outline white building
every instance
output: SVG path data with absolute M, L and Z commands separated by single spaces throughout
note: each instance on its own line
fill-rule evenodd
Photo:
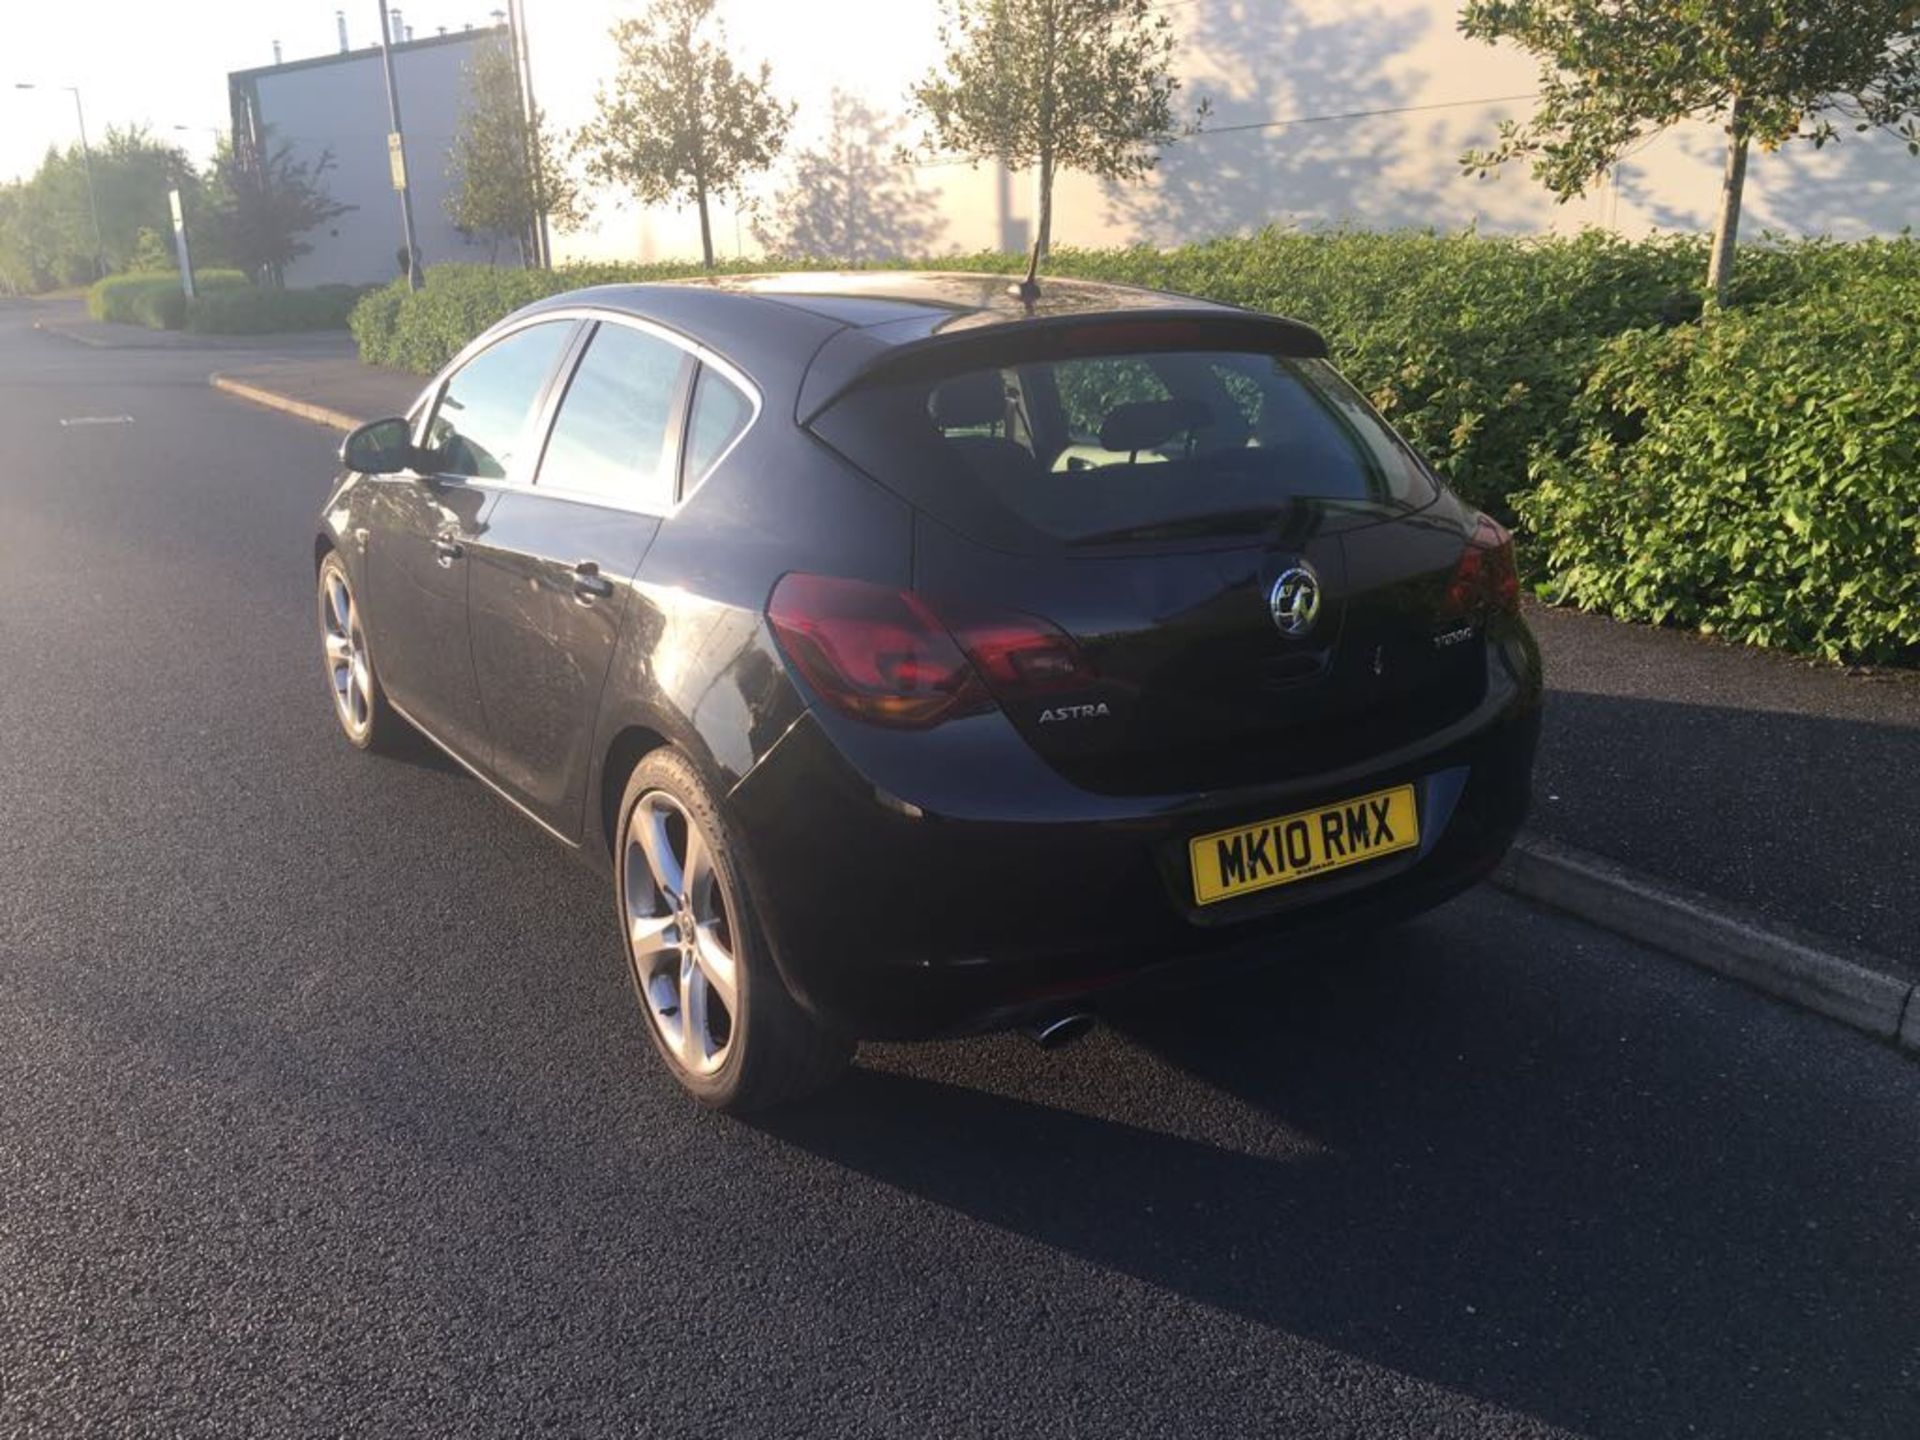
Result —
M 1493 233 L 1602 227 L 1637 236 L 1656 229 L 1703 232 L 1711 228 L 1722 156 L 1722 138 L 1708 125 L 1681 127 L 1635 153 L 1586 198 L 1561 207 L 1517 165 L 1487 181 L 1462 173 L 1461 151 L 1491 142 L 1500 118 L 1526 114 L 1536 83 L 1536 62 L 1517 50 L 1489 47 L 1458 35 L 1452 0 L 1159 0 L 1180 39 L 1181 100 L 1213 102 L 1203 134 L 1170 148 L 1150 182 L 1117 188 L 1075 174 L 1062 177 L 1056 197 L 1055 240 L 1060 244 L 1171 243 L 1268 224 L 1478 227 Z M 908 85 L 938 59 L 936 0 L 720 0 L 733 48 L 771 64 L 777 90 L 800 105 L 790 150 L 822 143 L 837 89 L 884 115 L 902 113 Z M 1822 234 L 1840 238 L 1895 233 L 1920 221 L 1920 164 L 1892 137 L 1847 137 L 1819 154 L 1804 145 L 1752 156 L 1744 233 Z M 529 5 L 535 89 L 557 127 L 582 124 L 615 59 L 607 28 L 623 9 L 596 0 L 549 0 Z M 906 191 L 926 202 L 935 251 L 1023 246 L 1032 213 L 1030 180 L 950 163 L 901 172 Z M 592 230 L 555 242 L 561 258 L 660 258 L 698 255 L 698 228 L 690 211 L 623 209 L 607 196 Z M 755 251 L 750 217 L 721 207 L 715 215 L 715 248 L 728 255 Z M 779 172 L 758 189 L 764 203 L 779 190 Z
M 320 181 L 334 201 L 354 207 L 301 238 L 313 249 L 286 268 L 289 286 L 387 281 L 400 274 L 403 246 L 399 196 L 392 184 L 388 142 L 389 114 L 381 52 L 376 46 L 231 73 L 229 80 L 236 148 L 289 145 L 294 156 L 315 165 L 329 151 L 334 163 Z M 469 91 L 467 68 L 480 47 L 505 45 L 505 27 L 488 26 L 394 44 L 393 60 L 404 128 L 417 246 L 426 264 L 455 260 L 488 262 L 496 248 L 484 237 L 464 237 L 447 217 L 448 158 Z

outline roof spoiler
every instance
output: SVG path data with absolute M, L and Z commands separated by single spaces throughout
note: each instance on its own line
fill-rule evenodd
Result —
M 1053 315 L 1022 322 L 968 326 L 964 320 L 934 335 L 900 344 L 873 344 L 863 356 L 828 357 L 833 341 L 823 348 L 803 382 L 796 416 L 804 426 L 852 390 L 874 384 L 945 376 L 984 366 L 1041 362 L 1109 354 L 1204 350 L 1248 350 L 1297 358 L 1325 358 L 1329 352 L 1321 332 L 1303 323 L 1258 312 L 1210 306 L 1203 308 L 1136 309 L 1084 315 Z M 850 329 L 834 340 L 869 333 Z

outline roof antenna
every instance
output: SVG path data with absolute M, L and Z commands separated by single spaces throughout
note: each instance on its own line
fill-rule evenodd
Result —
M 1025 276 L 1016 284 L 1008 286 L 1008 293 L 1019 299 L 1029 308 L 1033 307 L 1041 297 L 1041 289 L 1037 277 L 1040 260 L 1040 243 L 1037 237 L 1031 248 L 1029 263 Z

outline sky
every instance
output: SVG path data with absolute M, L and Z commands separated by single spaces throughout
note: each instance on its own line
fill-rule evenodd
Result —
M 273 63 L 276 39 L 287 61 L 336 51 L 335 10 L 345 8 L 352 47 L 361 48 L 377 39 L 378 0 L 175 0 L 158 5 L 152 0 L 17 0 L 7 7 L 0 68 L 0 179 L 16 179 L 35 169 L 48 144 L 71 144 L 77 135 L 72 97 L 63 90 L 17 91 L 19 82 L 81 87 L 90 138 L 99 139 L 109 125 L 144 124 L 181 144 L 197 162 L 210 154 L 215 134 L 228 126 L 226 73 Z M 730 0 L 721 7 L 738 50 L 772 61 L 789 93 L 839 66 L 851 72 L 860 62 L 845 40 L 855 34 L 923 67 L 933 52 L 934 7 L 891 0 Z M 538 98 L 559 125 L 572 126 L 584 119 L 611 48 L 605 34 L 615 18 L 636 8 L 606 0 L 526 0 Z M 419 39 L 437 31 L 489 24 L 491 11 L 506 0 L 402 0 L 403 19 Z
M 276 40 L 286 62 L 337 51 L 336 8 L 345 9 L 351 48 L 362 49 L 378 40 L 378 0 L 121 0 L 13 0 L 0 40 L 0 181 L 30 175 L 50 144 L 71 145 L 77 136 L 73 98 L 62 89 L 18 90 L 17 83 L 81 87 L 89 138 L 98 143 L 108 127 L 141 123 L 203 164 L 228 126 L 227 73 L 272 64 Z M 829 94 L 836 86 L 860 93 L 891 111 L 899 109 L 907 83 L 937 59 L 937 0 L 719 0 L 732 51 L 749 63 L 770 62 L 779 94 L 799 104 L 794 143 L 806 144 L 830 111 Z M 596 92 L 613 67 L 616 52 L 607 32 L 617 19 L 640 11 L 643 0 L 524 0 L 537 97 L 556 133 L 574 129 L 590 118 Z M 645 222 L 631 206 L 601 205 L 587 230 L 561 241 L 564 257 L 643 254 L 652 245 L 687 248 L 695 243 L 691 217 L 669 213 Z M 488 24 L 503 0 L 401 0 L 402 17 L 416 38 Z M 719 218 L 730 242 L 739 239 L 734 218 Z
M 19 82 L 80 87 L 90 139 L 98 141 L 109 125 L 143 124 L 180 144 L 197 163 L 210 155 L 216 133 L 228 128 L 226 74 L 233 70 L 272 64 L 276 39 L 288 60 L 336 51 L 335 9 L 346 9 L 351 43 L 357 48 L 377 39 L 374 0 L 349 0 L 343 5 L 315 0 L 101 0 L 19 0 L 7 6 L 4 44 L 0 52 L 0 178 L 13 179 L 32 172 L 49 144 L 70 145 L 77 137 L 73 97 L 64 90 L 17 91 Z M 418 36 L 432 34 L 437 25 L 488 24 L 488 11 L 505 0 L 403 0 L 403 16 Z

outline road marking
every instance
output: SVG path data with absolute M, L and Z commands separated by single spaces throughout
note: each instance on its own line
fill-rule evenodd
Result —
M 130 415 L 121 414 L 108 416 L 86 416 L 62 418 L 59 423 L 63 427 L 128 424 L 135 423 Z

